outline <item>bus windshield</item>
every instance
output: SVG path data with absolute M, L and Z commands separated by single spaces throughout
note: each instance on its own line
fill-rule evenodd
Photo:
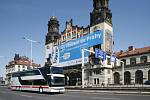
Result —
M 64 86 L 65 85 L 65 81 L 64 77 L 53 77 L 53 79 L 51 79 L 51 85 L 54 86 Z
M 63 74 L 63 68 L 59 67 L 52 67 L 51 69 L 51 73 L 54 74 Z

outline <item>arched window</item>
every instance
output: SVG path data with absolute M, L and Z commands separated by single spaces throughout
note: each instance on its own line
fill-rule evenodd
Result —
M 114 84 L 120 84 L 120 74 L 117 72 L 115 72 L 114 75 Z
M 135 73 L 135 83 L 138 84 L 143 84 L 143 72 L 141 70 L 137 70 Z
M 130 65 L 135 65 L 136 63 L 136 58 L 130 58 Z
M 147 56 L 141 56 L 140 61 L 142 63 L 146 63 L 147 61 Z
M 129 85 L 127 84 L 131 84 L 131 73 L 128 71 L 127 70 L 124 74 L 124 84 Z

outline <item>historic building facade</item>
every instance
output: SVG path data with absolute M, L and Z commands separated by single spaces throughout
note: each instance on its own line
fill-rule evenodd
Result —
M 41 66 L 40 65 L 35 63 L 32 61 L 32 64 L 30 60 L 28 60 L 30 59 L 24 56 L 19 56 L 19 54 L 15 54 L 15 56 L 13 60 L 8 63 L 8 65 L 6 65 L 6 75 L 5 84 L 8 84 L 8 86 L 11 82 L 11 74 L 15 72 L 28 70 L 29 69 L 37 68 Z
M 135 48 L 132 46 L 131 46 L 127 49 L 129 50 L 123 51 L 121 50 L 120 52 L 116 52 L 116 56 L 122 61 L 120 62 L 121 61 L 117 61 L 116 65 L 114 67 L 113 72 L 114 82 L 112 83 L 117 84 L 122 84 L 122 81 L 123 77 L 122 79 L 123 72 L 124 74 L 124 83 L 125 85 L 136 84 L 143 84 L 145 81 L 150 80 L 150 47 L 139 48 Z M 123 64 L 124 64 L 124 72 L 123 71 L 122 73 L 122 68 Z M 125 62 L 123 63 L 121 62 Z
M 64 63 L 60 63 L 62 59 L 61 57 L 61 53 L 60 53 L 62 50 L 65 51 L 65 48 L 60 48 L 66 44 L 70 45 L 77 44 L 79 41 L 82 42 L 81 39 L 83 40 L 86 36 L 87 37 L 91 39 L 96 38 L 97 35 L 94 36 L 96 37 L 89 37 L 93 34 L 96 34 L 97 32 L 101 32 L 103 34 L 98 35 L 101 36 L 102 41 L 101 43 L 90 46 L 88 49 L 95 52 L 96 49 L 100 49 L 104 51 L 107 55 L 106 60 L 103 61 L 98 58 L 95 58 L 95 55 L 91 53 L 88 54 L 88 60 L 85 64 L 85 74 L 84 72 L 85 78 L 85 85 L 90 85 L 94 86 L 95 85 L 99 85 L 103 83 L 106 84 L 111 84 L 113 80 L 112 79 L 112 73 L 113 75 L 112 69 L 112 65 L 113 65 L 110 60 L 110 56 L 113 51 L 112 52 L 113 41 L 113 37 L 112 18 L 112 14 L 110 9 L 109 8 L 109 0 L 93 0 L 93 10 L 90 14 L 90 23 L 91 24 L 86 27 L 75 25 L 73 24 L 73 20 L 67 21 L 66 24 L 64 31 L 60 32 L 59 31 L 59 22 L 55 16 L 51 17 L 48 23 L 48 32 L 46 36 L 45 49 L 46 47 L 45 62 L 46 62 L 54 66 L 59 66 L 64 68 L 64 73 L 68 82 L 65 83 L 68 85 L 81 85 L 82 76 L 81 75 L 81 59 L 75 60 L 71 60 L 72 62 L 67 61 Z M 63 55 L 64 60 L 70 59 L 73 53 L 73 56 L 78 55 L 80 54 L 81 50 L 78 52 L 72 50 L 72 54 L 71 54 L 68 52 Z M 77 47 L 82 49 L 82 46 Z

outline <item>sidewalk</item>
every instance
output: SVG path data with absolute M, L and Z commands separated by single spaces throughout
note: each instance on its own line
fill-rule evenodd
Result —
M 69 92 L 80 92 L 95 93 L 108 93 L 123 94 L 139 94 L 146 95 L 150 95 L 150 88 L 141 88 L 137 87 L 139 88 L 135 87 L 128 87 L 120 88 L 116 87 L 118 88 L 112 87 L 114 88 L 110 87 L 112 88 L 108 87 L 103 87 L 105 88 L 99 87 L 95 87 L 91 88 L 93 87 L 88 88 L 74 87 L 66 87 L 66 91 Z

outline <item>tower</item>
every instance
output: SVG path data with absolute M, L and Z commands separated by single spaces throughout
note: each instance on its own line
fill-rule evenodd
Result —
M 111 84 L 112 82 L 112 64 L 110 60 L 110 55 L 111 55 L 113 51 L 112 46 L 113 48 L 113 34 L 112 15 L 111 11 L 109 7 L 109 0 L 93 0 L 93 10 L 90 14 L 90 32 L 95 32 L 93 31 L 101 30 L 103 35 L 102 34 L 103 38 L 103 43 L 97 45 L 92 48 L 94 50 L 97 48 L 103 50 L 105 53 L 106 51 L 106 60 L 102 61 L 100 61 L 101 63 L 101 67 L 97 66 L 96 65 L 94 70 L 93 68 L 93 72 L 95 69 L 100 71 L 100 75 L 97 75 L 93 76 L 93 79 L 95 80 L 90 80 L 94 82 L 94 84 L 103 84 L 101 83 L 107 84 Z M 98 77 L 100 78 L 97 78 Z
M 93 0 L 93 10 L 90 14 L 90 23 L 91 29 L 90 31 L 92 32 L 98 30 L 102 30 L 103 32 L 103 39 L 104 43 L 102 44 L 100 44 L 99 48 L 107 52 L 108 53 L 112 53 L 113 38 L 113 34 L 112 19 L 112 14 L 110 9 L 109 8 L 109 0 Z
M 46 44 L 57 42 L 57 40 L 58 40 L 60 36 L 59 33 L 59 22 L 56 17 L 52 16 L 50 19 L 50 21 L 48 21 L 48 32 L 46 38 Z
M 59 22 L 56 17 L 52 16 L 48 22 L 48 32 L 46 36 L 45 46 L 46 52 L 46 56 L 45 54 L 46 58 L 45 56 L 46 59 L 45 59 L 48 64 L 52 64 L 56 62 L 57 62 L 57 57 L 56 53 L 58 50 L 56 45 L 58 44 L 60 36 L 59 31 Z
M 112 25 L 112 14 L 109 8 L 109 3 L 108 5 L 109 1 L 110 0 L 93 0 L 93 8 L 94 8 L 92 12 L 91 14 L 90 12 L 90 24 L 91 26 L 95 25 L 99 23 L 105 22 L 111 25 Z

